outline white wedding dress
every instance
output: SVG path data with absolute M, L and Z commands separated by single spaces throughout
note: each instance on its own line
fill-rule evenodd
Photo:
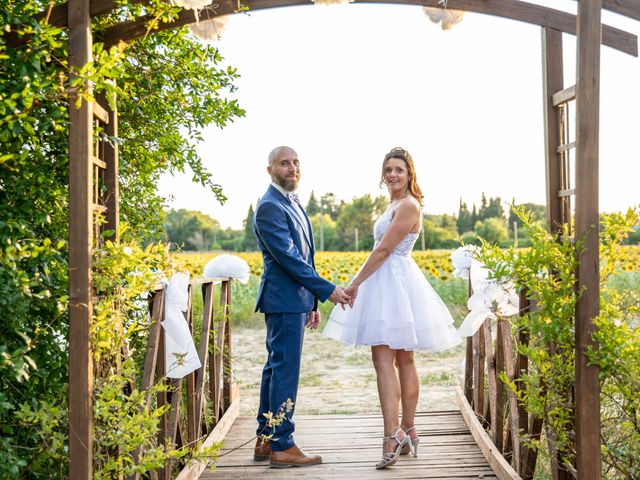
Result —
M 420 350 L 431 352 L 441 351 L 457 345 L 461 340 L 456 332 L 450 312 L 410 255 L 419 233 L 409 233 L 396 247 L 392 253 L 374 273 L 360 285 L 353 309 L 347 306 L 344 311 L 338 304 L 333 310 L 322 334 L 328 337 L 353 345 L 386 345 L 393 349 L 401 349 L 409 351 Z M 394 209 L 391 205 L 374 225 L 375 248 L 389 227 L 394 214 Z

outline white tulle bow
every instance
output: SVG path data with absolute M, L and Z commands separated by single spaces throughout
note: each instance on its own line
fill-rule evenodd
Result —
M 458 329 L 458 335 L 462 337 L 472 336 L 482 325 L 486 319 L 495 319 L 499 316 L 506 317 L 519 313 L 519 297 L 512 282 L 502 284 L 489 278 L 489 272 L 481 261 L 472 259 L 470 269 L 470 277 L 473 293 L 469 299 L 467 305 L 470 311 Z
M 181 7 L 187 9 L 197 10 L 201 10 L 211 3 L 212 0 L 170 0 L 173 5 Z
M 189 275 L 184 273 L 175 273 L 169 281 L 165 289 L 164 319 L 161 323 L 165 333 L 165 355 L 166 375 L 170 378 L 181 378 L 201 367 L 201 363 L 190 331 L 183 312 L 187 311 L 188 303 L 188 289 Z
M 443 30 L 448 30 L 462 21 L 464 13 L 463 11 L 437 7 L 424 7 L 424 12 L 433 23 L 440 23 Z
M 238 256 L 226 254 L 222 254 L 215 257 L 205 265 L 203 274 L 205 278 L 218 277 L 230 277 L 238 280 L 242 283 L 247 283 L 250 275 L 250 268 L 247 262 Z
M 452 252 L 450 257 L 454 267 L 453 275 L 458 278 L 469 279 L 469 272 L 473 258 L 473 254 L 477 247 L 470 245 L 466 245 L 458 248 Z
M 200 19 L 199 22 L 189 25 L 189 29 L 193 34 L 206 41 L 215 41 L 219 40 L 230 16 L 226 15 L 219 17 L 215 17 L 208 19 Z
M 312 0 L 312 2 L 316 5 L 331 5 L 346 4 L 354 2 L 356 0 Z

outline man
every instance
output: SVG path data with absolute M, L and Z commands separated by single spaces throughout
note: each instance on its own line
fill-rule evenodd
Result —
M 263 369 L 258 416 L 258 439 L 254 452 L 254 460 L 270 460 L 270 467 L 277 468 L 314 465 L 322 462 L 321 456 L 306 454 L 293 441 L 294 423 L 292 419 L 298 385 L 304 330 L 305 325 L 312 329 L 318 328 L 321 313 L 317 310 L 318 300 L 346 304 L 351 300 L 342 287 L 338 287 L 316 274 L 314 262 L 314 243 L 310 223 L 295 193 L 300 177 L 300 166 L 297 154 L 291 147 L 282 146 L 274 149 L 269 155 L 267 170 L 271 177 L 272 183 L 258 204 L 254 218 L 254 229 L 263 258 L 264 269 L 258 294 L 256 310 L 265 313 L 267 360 Z M 267 427 L 268 419 L 264 416 L 270 412 L 275 417 L 280 411 L 285 413 L 284 421 L 273 429 Z M 269 443 L 262 443 L 260 436 L 274 433 Z

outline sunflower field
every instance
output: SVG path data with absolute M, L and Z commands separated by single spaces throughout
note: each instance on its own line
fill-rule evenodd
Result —
M 427 250 L 413 252 L 413 257 L 433 287 L 448 307 L 457 326 L 467 314 L 466 304 L 468 296 L 468 288 L 467 281 L 453 276 L 453 267 L 450 257 L 452 250 Z M 241 252 L 235 254 L 248 262 L 252 275 L 247 285 L 236 282 L 232 283 L 232 320 L 238 325 L 249 327 L 262 326 L 262 315 L 254 312 L 259 280 L 263 269 L 261 252 Z M 368 256 L 368 252 L 318 252 L 315 257 L 316 267 L 320 275 L 326 279 L 340 285 L 346 285 L 355 274 Z M 637 289 L 640 281 L 640 246 L 623 246 L 621 258 L 616 274 L 611 279 L 613 284 L 620 289 Z M 200 277 L 207 262 L 222 252 L 212 253 L 174 253 L 174 259 L 179 270 L 189 271 L 192 277 Z M 319 306 L 323 319 L 327 318 L 333 306 L 329 301 Z
M 370 252 L 317 252 L 315 258 L 317 271 L 324 278 L 337 284 L 347 284 L 351 278 L 358 270 Z M 417 264 L 430 279 L 437 279 L 442 282 L 453 281 L 453 267 L 450 257 L 452 250 L 426 250 L 424 251 L 414 251 L 412 255 Z M 190 272 L 192 276 L 201 276 L 205 264 L 220 253 L 176 253 L 175 256 L 177 264 Z M 619 266 L 620 272 L 640 272 L 640 246 L 622 246 L 623 261 Z M 252 274 L 259 277 L 262 273 L 262 257 L 260 252 L 241 252 L 236 255 L 246 260 L 250 267 Z
M 316 268 L 319 274 L 324 278 L 337 284 L 347 284 L 366 259 L 369 253 L 365 252 L 318 252 L 315 256 Z M 452 279 L 453 267 L 450 258 L 451 250 L 428 250 L 413 252 L 413 258 L 421 269 L 430 276 L 445 281 Z M 176 263 L 190 272 L 192 276 L 201 276 L 205 264 L 220 253 L 175 253 Z M 252 274 L 259 277 L 262 273 L 262 257 L 260 252 L 242 252 L 234 254 L 247 261 Z

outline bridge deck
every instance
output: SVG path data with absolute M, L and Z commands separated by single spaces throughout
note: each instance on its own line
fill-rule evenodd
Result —
M 235 447 L 244 443 L 255 434 L 255 418 L 239 417 L 227 435 L 215 471 L 205 471 L 200 479 L 279 479 L 294 478 L 317 479 L 367 479 L 374 478 L 397 479 L 493 479 L 497 478 L 474 441 L 459 411 L 419 412 L 416 417 L 416 426 L 421 439 L 417 458 L 402 456 L 394 466 L 382 471 L 375 470 L 374 465 L 381 456 L 382 419 L 380 415 L 340 415 L 296 416 L 296 440 L 304 450 L 323 455 L 323 464 L 306 468 L 270 469 L 267 462 L 253 462 L 252 455 L 254 441 L 229 453 Z

